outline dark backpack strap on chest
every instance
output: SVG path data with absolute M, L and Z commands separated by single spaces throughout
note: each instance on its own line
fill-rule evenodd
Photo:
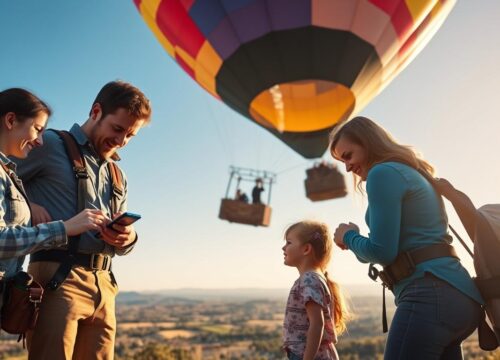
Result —
M 73 170 L 78 182 L 77 185 L 77 195 L 78 199 L 77 206 L 77 212 L 80 212 L 86 208 L 86 199 L 88 192 L 87 185 L 87 181 L 89 177 L 86 166 L 86 163 L 79 145 L 73 135 L 67 131 L 52 130 L 63 140 L 66 151 Z
M 79 146 L 76 140 L 70 132 L 64 131 L 53 130 L 63 141 L 67 154 L 77 181 L 77 214 L 86 208 L 86 197 L 88 193 L 87 182 L 89 177 L 86 166 L 86 163 Z M 78 247 L 80 236 L 74 236 L 69 238 L 68 245 L 67 256 L 64 257 L 59 267 L 52 278 L 47 285 L 48 288 L 55 291 L 64 281 L 67 277 L 75 263 L 76 255 L 78 251 Z
M 116 163 L 110 161 L 107 165 L 108 165 L 108 169 L 111 177 L 112 183 L 112 197 L 111 206 L 113 215 L 118 212 L 120 208 L 120 204 L 119 202 L 122 197 L 124 193 L 123 179 L 121 171 Z

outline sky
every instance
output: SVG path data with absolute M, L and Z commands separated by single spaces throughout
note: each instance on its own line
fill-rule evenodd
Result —
M 289 288 L 298 274 L 295 269 L 284 266 L 282 251 L 284 229 L 293 222 L 308 218 L 326 222 L 333 231 L 340 222 L 355 222 L 365 235 L 368 230 L 364 222 L 366 199 L 354 193 L 350 174 L 345 176 L 350 194 L 343 199 L 312 203 L 304 195 L 305 170 L 312 165 L 262 129 L 216 100 L 183 72 L 164 50 L 142 19 L 131 0 L 46 1 L 30 0 L 0 1 L 0 89 L 19 87 L 30 89 L 50 104 L 54 111 L 49 127 L 68 129 L 74 122 L 83 123 L 97 93 L 107 81 L 122 79 L 139 87 L 152 101 L 154 114 L 151 123 L 121 151 L 121 166 L 127 174 L 129 185 L 129 210 L 143 215 L 136 226 L 140 239 L 132 254 L 114 260 L 113 268 L 121 290 L 152 290 L 190 288 Z M 468 1 L 459 1 L 439 31 L 412 63 L 360 113 L 375 120 L 390 131 L 400 142 L 414 146 L 437 168 L 437 175 L 448 179 L 471 197 L 477 206 L 500 201 L 500 164 L 499 160 L 500 126 L 498 111 L 500 72 L 500 48 L 497 43 L 500 32 L 500 2 L 496 0 Z M 273 171 L 279 174 L 272 192 L 272 220 L 269 228 L 232 224 L 218 219 L 218 210 L 227 185 L 230 165 Z M 329 271 L 340 284 L 371 284 L 366 265 L 359 264 L 351 252 L 336 250 Z M 465 235 L 452 208 L 448 205 L 450 222 Z M 472 263 L 457 242 L 464 265 L 472 271 Z

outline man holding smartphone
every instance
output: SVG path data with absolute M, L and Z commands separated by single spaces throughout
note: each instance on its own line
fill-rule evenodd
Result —
M 133 225 L 118 221 L 110 227 L 105 227 L 100 234 L 86 232 L 77 239 L 70 239 L 68 248 L 57 248 L 32 255 L 28 270 L 38 282 L 47 287 L 44 296 L 37 325 L 33 332 L 28 335 L 29 359 L 81 359 L 86 358 L 113 359 L 116 326 L 115 309 L 115 299 L 118 289 L 111 268 L 111 258 L 115 255 L 126 255 L 131 251 L 138 238 Z M 117 151 L 128 143 L 150 119 L 151 110 L 149 101 L 139 89 L 125 82 L 115 81 L 105 85 L 98 94 L 91 108 L 89 117 L 82 125 L 74 124 L 70 131 L 84 159 L 87 176 L 82 187 L 75 176 L 74 167 L 67 153 L 64 141 L 56 131 L 46 131 L 43 136 L 43 146 L 33 150 L 27 159 L 18 162 L 18 173 L 25 185 L 32 206 L 32 219 L 34 224 L 55 220 L 65 220 L 75 215 L 82 203 L 78 196 L 78 188 L 85 188 L 84 201 L 85 207 L 99 208 L 112 220 L 127 210 L 127 182 L 122 172 L 123 191 L 116 191 L 110 163 L 119 160 Z

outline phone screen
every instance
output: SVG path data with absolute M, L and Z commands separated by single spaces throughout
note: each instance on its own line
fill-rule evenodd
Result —
M 127 212 L 126 212 L 111 221 L 107 226 L 107 227 L 111 227 L 115 224 L 123 225 L 127 226 L 132 224 L 141 218 L 141 215 L 133 213 Z

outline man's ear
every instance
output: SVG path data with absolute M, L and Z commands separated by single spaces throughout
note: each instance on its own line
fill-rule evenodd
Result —
M 13 112 L 9 112 L 4 115 L 3 120 L 5 126 L 8 130 L 12 130 L 12 129 L 14 126 L 14 124 L 17 119 L 16 114 Z
M 99 103 L 95 103 L 92 107 L 91 111 L 90 118 L 95 121 L 99 121 L 101 119 L 102 115 L 102 108 L 100 104 Z

